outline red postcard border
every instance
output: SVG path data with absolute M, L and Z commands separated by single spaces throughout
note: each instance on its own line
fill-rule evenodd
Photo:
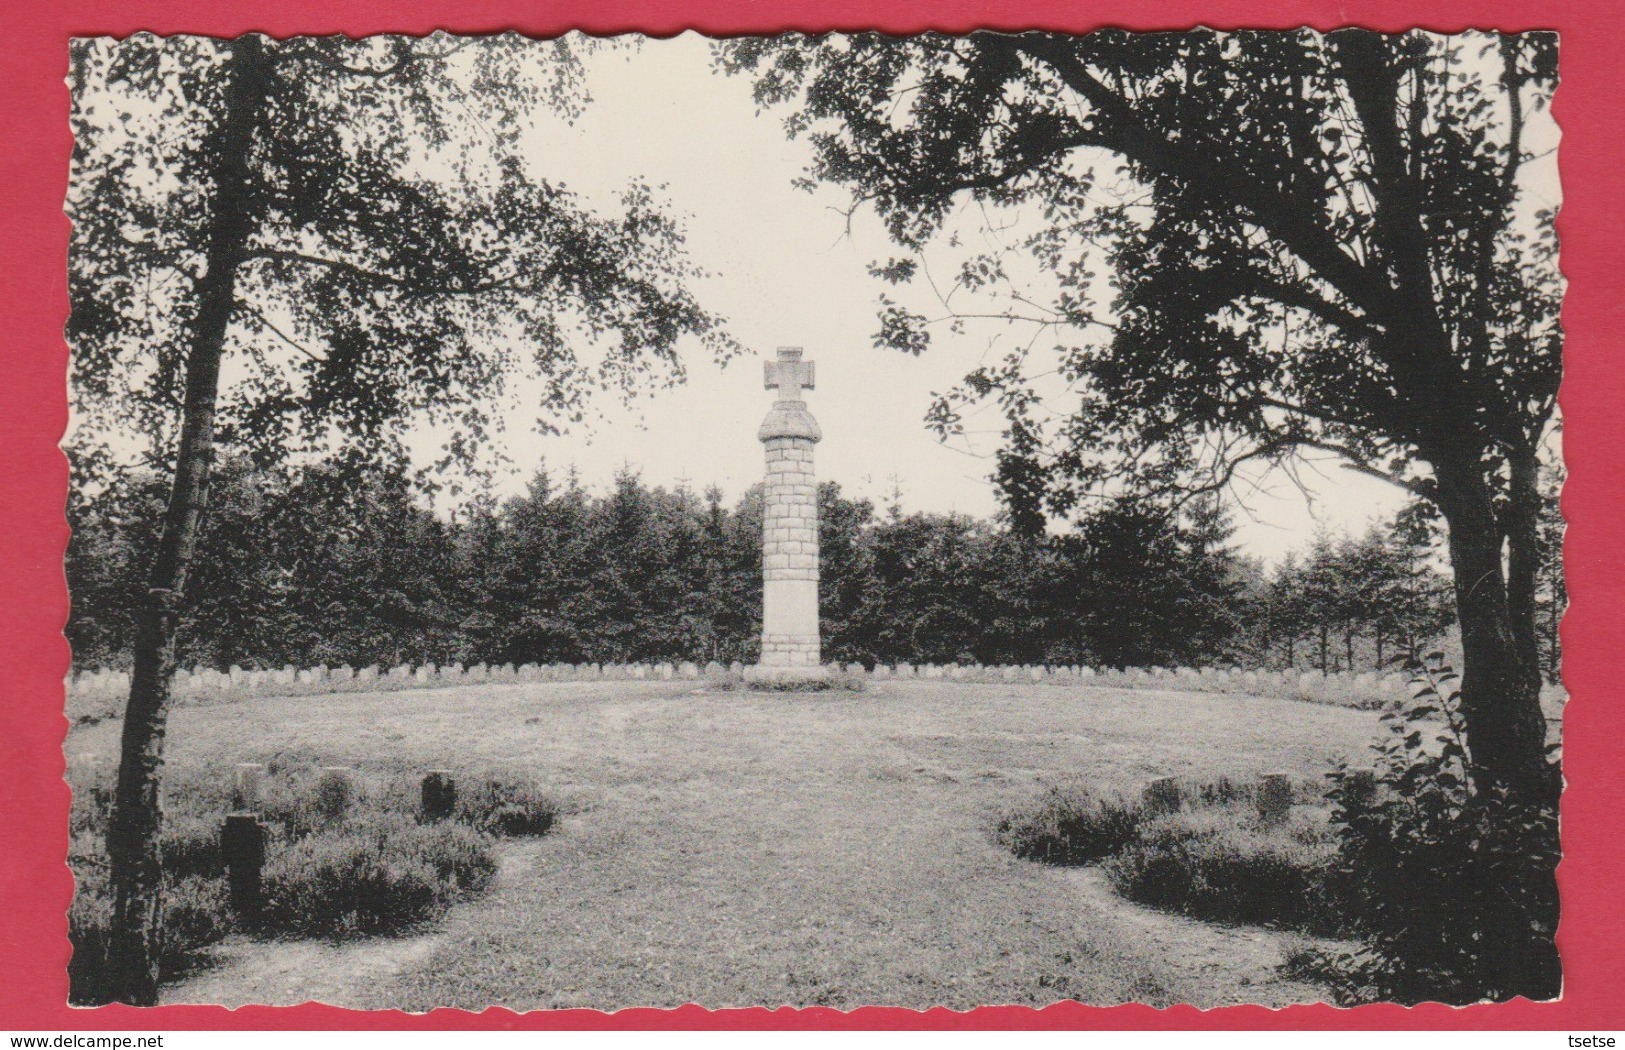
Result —
M 1620 244 L 1625 235 L 1625 33 L 1612 0 L 1569 0 L 1540 4 L 1502 0 L 1161 0 L 1157 3 L 951 0 L 693 0 L 526 3 L 516 0 L 280 0 L 276 3 L 161 0 L 138 4 L 90 0 L 49 3 L 6 0 L 0 44 L 4 83 L 0 106 L 0 306 L 7 319 L 0 342 L 6 366 L 0 383 L 0 769 L 0 1028 L 17 1029 L 1005 1029 L 1625 1029 L 1625 912 L 1618 884 L 1625 867 L 1625 713 L 1614 694 L 1625 672 L 1619 618 L 1625 571 L 1625 366 L 1607 346 L 1625 305 Z M 70 654 L 60 632 L 69 608 L 62 570 L 66 462 L 56 446 L 66 424 L 66 221 L 61 211 L 70 154 L 66 43 L 72 35 L 137 33 L 275 34 L 516 30 L 541 37 L 576 29 L 598 34 L 638 31 L 663 36 L 691 29 L 715 35 L 865 29 L 893 32 L 1044 29 L 1079 32 L 1106 26 L 1147 29 L 1285 27 L 1559 30 L 1562 80 L 1554 108 L 1564 132 L 1559 156 L 1565 199 L 1559 221 L 1565 274 L 1566 373 L 1561 396 L 1570 477 L 1563 499 L 1571 608 L 1564 622 L 1565 676 L 1572 698 L 1566 714 L 1562 950 L 1567 978 L 1562 1001 L 1470 1007 L 1258 1008 L 1094 1008 L 1065 1003 L 1041 1010 L 990 1006 L 965 1013 L 872 1008 L 847 1013 L 826 1009 L 625 1011 L 362 1013 L 317 1005 L 231 1010 L 209 1007 L 70 1009 L 67 1005 L 65 914 L 73 890 L 65 860 L 68 792 L 63 780 L 62 682 Z

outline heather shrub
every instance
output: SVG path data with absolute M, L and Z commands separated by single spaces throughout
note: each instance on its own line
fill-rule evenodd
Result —
M 1137 805 L 1118 799 L 1102 799 L 1079 787 L 1050 788 L 1037 805 L 1002 815 L 996 826 L 996 838 L 1019 857 L 1061 865 L 1079 865 L 1097 861 L 1123 848 L 1137 836 L 1143 815 Z
M 1137 837 L 1102 865 L 1114 888 L 1125 897 L 1153 907 L 1210 921 L 1237 922 L 1329 935 L 1346 932 L 1346 921 L 1327 887 L 1335 844 L 1323 820 L 1297 813 L 1282 827 L 1262 827 L 1255 810 L 1227 802 L 1159 816 L 1142 824 Z
M 391 932 L 434 918 L 455 901 L 485 888 L 495 870 L 492 835 L 544 835 L 558 819 L 559 807 L 523 776 L 501 772 L 459 778 L 456 820 L 426 825 L 417 819 L 418 780 L 406 772 L 355 774 L 342 794 L 322 781 L 319 759 L 309 754 L 279 754 L 267 761 L 256 807 L 269 832 L 263 880 L 266 905 L 258 916 L 238 916 L 230 905 L 219 842 L 223 817 L 234 808 L 230 769 L 169 767 L 164 778 L 165 812 L 160 844 L 164 873 L 163 976 L 172 978 L 203 961 L 206 948 L 248 924 L 267 932 L 319 936 Z M 70 969 L 71 1001 L 85 1005 L 105 1001 L 107 933 L 112 908 L 104 853 L 111 792 L 97 771 L 80 769 L 74 788 L 69 862 L 80 884 L 69 917 L 74 954 Z
M 522 777 L 493 772 L 482 777 L 472 777 L 458 785 L 457 819 L 473 827 L 493 834 L 512 837 L 544 835 L 551 829 L 559 817 L 558 804 L 532 782 Z
M 1514 998 L 1550 999 L 1561 992 L 1561 970 L 1554 939 L 1560 909 L 1554 873 L 1560 856 L 1555 765 L 1550 799 L 1521 799 L 1472 783 L 1457 678 L 1438 652 L 1410 662 L 1415 693 L 1382 716 L 1388 731 L 1378 745 L 1374 786 L 1340 768 L 1331 775 L 1332 826 L 1338 848 L 1332 876 L 1350 903 L 1360 948 L 1319 959 L 1319 969 L 1343 1002 L 1437 1000 L 1455 1004 Z
M 1554 762 L 1548 789 L 1535 798 L 1517 798 L 1501 788 L 1473 783 L 1457 677 L 1438 652 L 1408 661 L 1413 691 L 1382 714 L 1385 729 L 1372 770 L 1333 769 L 1329 789 L 1316 792 L 1295 784 L 1294 801 L 1303 802 L 1281 825 L 1265 826 L 1259 820 L 1255 782 L 1159 782 L 1153 802 L 1134 805 L 1135 818 L 1120 816 L 1084 793 L 1053 793 L 1026 814 L 1000 822 L 999 838 L 1020 855 L 1062 864 L 1100 860 L 1115 889 L 1129 899 L 1197 918 L 1272 926 L 1351 940 L 1354 947 L 1333 952 L 1311 946 L 1293 953 L 1289 969 L 1325 981 L 1340 1003 L 1441 1001 L 1454 1004 L 1558 996 L 1562 970 L 1554 940 L 1560 910 L 1554 873 L 1560 856 L 1556 801 L 1561 780 Z
M 1212 779 L 1166 778 L 1156 782 L 1154 792 L 1149 789 L 1139 805 L 1142 809 L 1153 810 L 1158 814 L 1220 806 L 1234 806 L 1238 817 L 1245 813 L 1245 805 L 1256 805 L 1260 789 L 1258 781 L 1226 777 Z M 1292 785 L 1294 802 L 1321 802 L 1320 795 L 1310 786 L 1296 782 Z
M 70 770 L 70 784 L 72 791 L 69 816 L 69 828 L 70 836 L 106 828 L 110 819 L 112 796 L 112 787 L 110 779 L 104 779 L 99 770 Z
M 266 769 L 260 785 L 259 812 L 262 820 L 286 840 L 300 840 L 329 825 L 343 810 L 336 812 L 330 807 L 331 799 L 322 798 L 320 764 L 313 756 L 282 753 L 265 762 Z
M 199 814 L 184 813 L 172 816 L 167 815 L 160 836 L 160 853 L 165 874 L 176 879 L 195 876 L 207 878 L 221 878 L 224 874 L 223 860 L 219 846 L 220 820 Z
M 1079 787 L 1052 788 L 1036 803 L 1000 818 L 996 838 L 1019 857 L 1056 864 L 1073 865 L 1100 863 L 1114 888 L 1125 897 L 1153 907 L 1207 920 L 1251 923 L 1327 935 L 1346 929 L 1340 904 L 1328 882 L 1335 842 L 1320 807 L 1313 811 L 1295 810 L 1284 825 L 1267 827 L 1259 821 L 1257 781 L 1222 778 L 1210 781 L 1171 779 L 1158 782 L 1153 799 L 1100 798 Z M 1298 801 L 1321 801 L 1306 785 L 1295 784 L 1294 795 Z
M 487 839 L 461 823 L 417 824 L 398 814 L 385 814 L 352 823 L 324 828 L 273 852 L 264 871 L 265 904 L 262 922 L 273 931 L 328 937 L 396 931 L 440 915 L 456 899 L 484 888 L 497 867 Z
M 229 895 L 224 879 L 189 874 L 167 883 L 165 888 L 164 917 L 165 958 L 169 961 L 165 972 L 173 975 L 190 969 L 202 961 L 202 949 L 221 940 L 234 930 L 236 921 L 229 902 Z

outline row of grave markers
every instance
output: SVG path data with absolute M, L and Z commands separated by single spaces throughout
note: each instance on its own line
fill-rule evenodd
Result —
M 439 665 L 434 663 L 404 664 L 385 669 L 375 665 L 357 669 L 351 666 L 246 670 L 236 665 L 225 671 L 201 667 L 176 672 L 171 687 L 179 695 L 209 692 L 267 692 L 300 691 L 313 687 L 329 690 L 352 688 L 431 686 L 457 682 L 549 681 L 637 679 L 697 679 L 740 671 L 741 665 L 709 664 L 703 667 L 695 663 L 609 664 Z M 126 693 L 130 686 L 129 671 L 103 669 L 77 673 L 70 682 L 70 692 L 85 694 Z
M 1294 802 L 1294 789 L 1290 775 L 1283 772 L 1260 773 L 1254 799 L 1260 821 L 1266 827 L 1280 827 L 1288 822 Z M 1179 777 L 1163 776 L 1147 782 L 1142 791 L 1142 807 L 1152 816 L 1177 810 L 1184 799 L 1183 784 Z M 1369 800 L 1376 795 L 1378 788 L 1374 770 L 1357 769 L 1348 771 L 1347 789 L 1352 796 Z
M 741 674 L 741 663 L 662 662 L 622 664 L 526 664 L 520 665 L 402 664 L 386 670 L 375 666 L 355 669 L 350 666 L 248 670 L 235 666 L 225 672 L 202 667 L 176 673 L 173 689 L 181 696 L 215 693 L 310 693 L 441 686 L 458 683 L 623 680 L 702 680 Z M 1399 674 L 1250 671 L 1237 668 L 1165 668 L 1101 670 L 1079 665 L 950 665 L 900 663 L 865 669 L 862 664 L 831 665 L 848 674 L 865 674 L 878 680 L 915 679 L 973 682 L 1089 683 L 1132 688 L 1168 688 L 1201 691 L 1311 694 L 1367 694 L 1382 700 L 1404 695 L 1407 679 Z M 100 670 L 76 674 L 69 685 L 69 694 L 89 697 L 126 695 L 130 685 L 128 671 Z

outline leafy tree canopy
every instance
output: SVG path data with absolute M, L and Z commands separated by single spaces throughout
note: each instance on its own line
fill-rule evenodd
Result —
M 723 359 L 736 348 L 687 290 L 698 269 L 683 256 L 683 231 L 648 186 L 630 179 L 617 215 L 601 215 L 518 159 L 517 144 L 535 119 L 572 117 L 586 101 L 577 38 L 541 44 L 511 35 L 483 38 L 257 39 L 263 51 L 262 104 L 246 139 L 243 197 L 226 217 L 216 207 L 233 41 L 144 35 L 80 40 L 73 49 L 75 155 L 68 211 L 74 223 L 71 280 L 75 409 L 106 432 L 139 428 L 159 465 L 173 460 L 189 341 L 209 298 L 201 289 L 213 245 L 229 240 L 236 273 L 215 437 L 267 463 L 293 450 L 345 447 L 373 459 L 393 452 L 391 424 L 407 417 L 439 424 L 448 435 L 448 458 L 470 461 L 516 377 L 529 376 L 540 392 L 542 426 L 579 421 L 589 392 L 681 381 L 680 339 L 691 335 Z
M 1303 448 L 1332 450 L 1356 466 L 1435 497 L 1431 466 L 1466 456 L 1481 475 L 1500 478 L 1543 437 L 1559 380 L 1558 276 L 1549 202 L 1527 192 L 1526 126 L 1544 109 L 1556 78 L 1553 35 L 1193 32 L 1169 34 L 772 37 L 723 44 L 722 65 L 753 76 L 759 103 L 789 108 L 788 133 L 810 136 L 816 157 L 808 180 L 838 183 L 875 209 L 901 247 L 958 246 L 957 272 L 931 275 L 919 256 L 875 265 L 884 280 L 929 284 L 935 318 L 885 299 L 878 343 L 917 353 L 930 346 L 934 325 L 986 311 L 1039 324 L 1067 393 L 1044 399 L 1026 348 L 975 372 L 936 407 L 932 421 L 946 433 L 959 428 L 966 402 L 996 397 L 1009 419 L 999 477 L 1017 509 L 1065 512 L 1086 492 L 1219 487 L 1246 460 L 1278 461 Z M 1036 302 L 1021 267 L 1046 275 L 1051 297 Z M 1021 226 L 1008 209 L 1019 206 L 1036 219 Z

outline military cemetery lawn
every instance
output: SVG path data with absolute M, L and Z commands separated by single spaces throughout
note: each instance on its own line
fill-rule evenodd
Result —
M 1269 769 L 1316 777 L 1335 755 L 1359 755 L 1378 729 L 1375 713 L 1299 702 L 1225 695 L 1048 685 L 876 680 L 864 693 L 780 694 L 734 691 L 701 681 L 490 684 L 392 693 L 260 698 L 175 711 L 167 751 L 175 767 L 263 760 L 278 752 L 301 751 L 366 775 L 369 768 L 526 768 L 565 806 L 565 817 L 545 838 L 507 845 L 495 887 L 403 939 L 277 943 L 234 937 L 216 949 L 217 965 L 165 989 L 165 1001 L 228 1003 L 325 1001 L 358 1008 L 535 1008 L 705 1005 L 950 1006 L 1009 1003 L 1284 1003 L 1319 1000 L 1320 989 L 1282 976 L 1276 968 L 1293 946 L 1287 934 L 1206 924 L 1149 911 L 1113 897 L 1090 869 L 1058 869 L 1014 858 L 990 834 L 997 815 L 1055 783 L 1134 791 L 1155 776 L 1247 777 Z M 77 727 L 66 743 L 70 762 L 117 755 L 119 722 Z

